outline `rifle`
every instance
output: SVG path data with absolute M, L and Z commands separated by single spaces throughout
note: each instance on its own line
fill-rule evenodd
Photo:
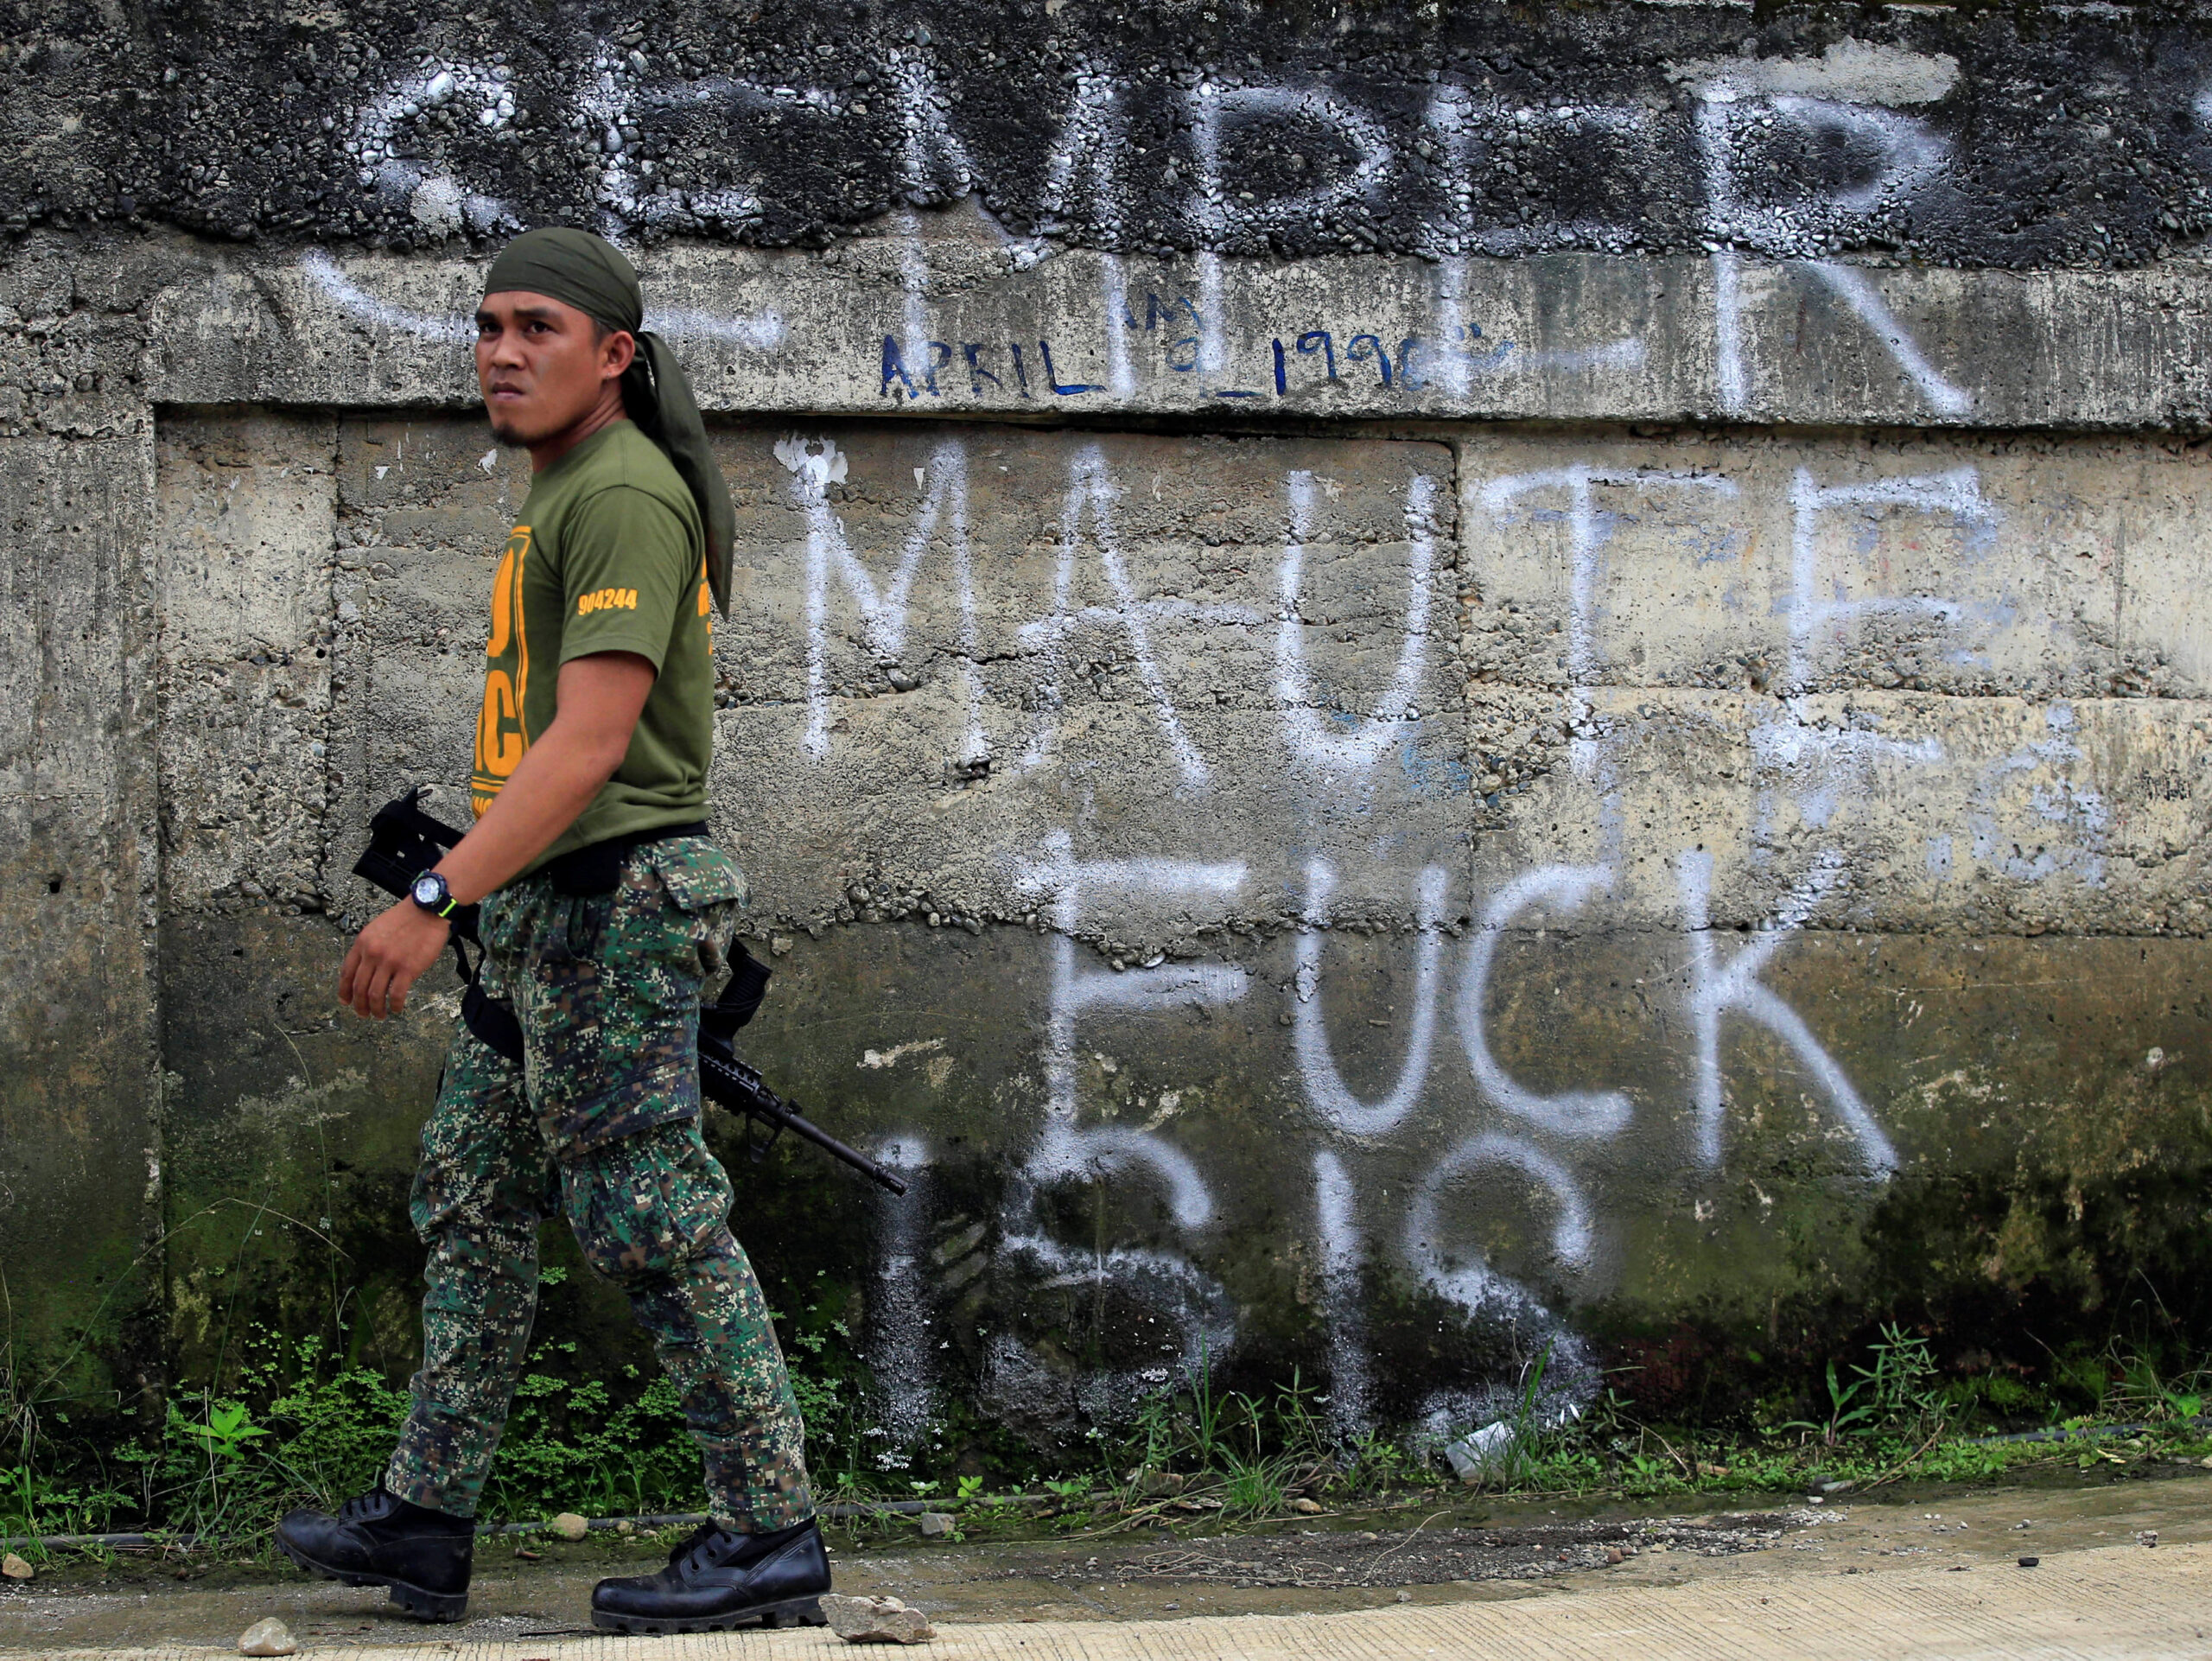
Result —
M 707 1098 L 766 1129 L 765 1138 L 746 1137 L 747 1152 L 757 1163 L 782 1133 L 791 1131 L 898 1196 L 908 1187 L 900 1177 L 817 1126 L 793 1103 L 779 1097 L 733 1049 L 732 1036 L 753 1017 L 765 995 L 771 971 L 734 941 L 731 977 L 715 1002 L 702 1009 L 698 1043 L 702 1093 Z M 432 868 L 464 834 L 423 811 L 419 786 L 380 807 L 372 820 L 370 844 L 353 868 L 355 874 L 396 898 L 406 896 L 416 877 Z M 511 1009 L 484 994 L 478 981 L 483 947 L 478 931 L 478 907 L 460 907 L 449 916 L 453 947 L 465 984 L 461 1014 L 471 1031 L 491 1048 L 519 1066 L 523 1055 L 522 1030 Z M 464 946 L 476 945 L 480 958 L 473 964 Z

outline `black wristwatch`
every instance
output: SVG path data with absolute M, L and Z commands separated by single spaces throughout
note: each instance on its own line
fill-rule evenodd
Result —
M 415 904 L 441 920 L 448 920 L 458 908 L 458 903 L 453 899 L 446 877 L 435 871 L 427 871 L 418 875 L 410 886 L 410 897 Z

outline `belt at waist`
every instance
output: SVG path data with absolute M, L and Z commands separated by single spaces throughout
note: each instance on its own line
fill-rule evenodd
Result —
M 547 862 L 538 872 L 549 878 L 556 892 L 569 898 L 608 894 L 620 883 L 623 861 L 633 849 L 664 840 L 709 835 L 709 827 L 704 820 L 609 837 L 572 850 Z

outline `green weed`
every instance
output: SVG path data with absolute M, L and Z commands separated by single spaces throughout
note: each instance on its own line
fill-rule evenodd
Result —
M 0 1470 L 0 1536 L 29 1537 L 108 1532 L 115 1516 L 130 1505 L 130 1496 L 110 1488 L 65 1486 L 25 1463 Z M 34 1546 L 22 1548 L 34 1561 L 43 1561 L 44 1551 Z
M 1847 1436 L 1864 1437 L 1904 1427 L 1939 1431 L 1955 1403 L 1938 1385 L 1938 1366 L 1925 1337 L 1906 1333 L 1899 1325 L 1885 1324 L 1882 1339 L 1870 1346 L 1873 1365 L 1853 1365 L 1852 1380 L 1842 1383 L 1834 1359 L 1826 1363 L 1825 1381 L 1829 1403 L 1824 1421 L 1794 1420 L 1780 1427 L 1783 1431 L 1798 1430 L 1816 1434 L 1825 1447 L 1834 1448 Z
M 1785 1385 L 1769 1397 L 1755 1422 L 1685 1429 L 1642 1421 L 1624 1377 L 1574 1418 L 1546 1401 L 1549 1352 L 1529 1361 L 1478 1481 L 1494 1492 L 1667 1496 L 1694 1492 L 1787 1492 L 1840 1481 L 1865 1489 L 1909 1477 L 1982 1481 L 2038 1461 L 2126 1467 L 2212 1452 L 2200 1418 L 2212 1395 L 2212 1365 L 2137 1346 L 2068 1352 L 2031 1384 L 2016 1368 L 1943 1375 L 1929 1340 L 1891 1323 L 1865 1349 L 1821 1364 L 1808 1402 Z M 990 1504 L 1015 1485 L 1020 1454 L 955 1403 L 909 1472 L 870 1450 L 868 1377 L 855 1359 L 842 1311 L 823 1301 L 783 1324 L 824 1502 L 945 1496 L 966 1530 L 1119 1528 L 1147 1519 L 1245 1521 L 1276 1516 L 1308 1498 L 1344 1508 L 1453 1482 L 1424 1442 L 1375 1433 L 1339 1440 L 1303 1376 L 1256 1394 L 1224 1388 L 1203 1352 L 1186 1374 L 1140 1401 L 1121 1429 L 1094 1433 L 1091 1468 L 1039 1473 L 1050 1506 Z M 127 1526 L 255 1541 L 292 1505 L 332 1505 L 373 1484 L 410 1407 L 405 1390 L 378 1371 L 346 1363 L 317 1340 L 289 1342 L 253 1333 L 228 1389 L 175 1394 L 145 1435 L 65 1467 L 52 1457 L 67 1416 L 58 1403 L 14 1416 L 10 1464 L 0 1465 L 0 1531 L 13 1536 L 91 1534 Z M 531 1353 L 481 1509 L 487 1518 L 696 1511 L 701 1502 L 697 1457 L 673 1387 L 636 1369 L 582 1378 L 573 1342 L 541 1343 Z M 1975 1432 L 2066 1418 L 2123 1421 L 2151 1427 L 2139 1437 L 2065 1444 L 1976 1441 Z M 1090 1498 L 1101 1486 L 1117 1495 L 1102 1518 Z

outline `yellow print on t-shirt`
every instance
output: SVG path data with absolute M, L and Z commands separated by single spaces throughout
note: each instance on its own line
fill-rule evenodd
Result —
M 639 602 L 637 589 L 604 588 L 580 596 L 577 602 L 577 616 L 583 617 L 600 611 L 612 609 L 637 609 Z
M 530 526 L 515 526 L 497 570 L 493 588 L 485 687 L 477 731 L 471 792 L 473 812 L 480 817 L 529 748 L 530 736 L 522 716 L 530 664 L 522 589 L 532 539 Z

